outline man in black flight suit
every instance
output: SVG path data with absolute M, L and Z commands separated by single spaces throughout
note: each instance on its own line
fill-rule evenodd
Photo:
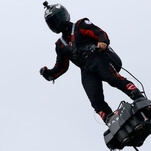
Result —
M 40 69 L 40 73 L 46 80 L 50 81 L 56 79 L 67 71 L 69 66 L 69 60 L 81 69 L 81 74 L 82 84 L 94 110 L 100 115 L 104 122 L 106 122 L 107 116 L 112 113 L 112 110 L 104 99 L 103 89 L 102 85 L 102 81 L 109 83 L 113 87 L 115 87 L 127 94 L 130 98 L 134 100 L 138 98 L 143 96 L 137 87 L 130 81 L 120 75 L 119 72 L 121 68 L 121 60 L 109 46 L 110 42 L 107 33 L 100 28 L 93 24 L 89 19 L 85 18 L 79 20 L 75 23 L 70 22 L 70 16 L 68 12 L 65 7 L 60 4 L 48 5 L 48 3 L 44 1 L 44 6 L 46 7 L 45 16 L 45 20 L 48 26 L 53 32 L 57 33 L 62 33 L 62 37 L 57 40 L 56 45 L 56 51 L 57 57 L 55 66 L 51 69 L 48 69 L 46 66 Z

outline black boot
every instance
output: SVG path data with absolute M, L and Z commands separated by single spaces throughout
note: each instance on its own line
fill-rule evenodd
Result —
M 107 122 L 108 116 L 113 113 L 111 109 L 109 108 L 103 111 L 98 112 L 99 115 L 106 124 Z
M 144 97 L 140 91 L 139 89 L 136 89 L 132 91 L 130 95 L 130 98 L 134 100 L 138 99 L 139 98 L 144 98 Z

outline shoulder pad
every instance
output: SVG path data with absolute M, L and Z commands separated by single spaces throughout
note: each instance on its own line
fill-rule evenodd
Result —
M 84 18 L 77 21 L 78 26 L 79 25 L 91 25 L 92 23 L 88 18 Z

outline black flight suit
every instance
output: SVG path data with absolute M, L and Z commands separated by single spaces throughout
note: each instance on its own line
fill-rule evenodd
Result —
M 90 100 L 92 106 L 96 112 L 104 111 L 107 115 L 113 112 L 104 99 L 103 89 L 102 85 L 102 81 L 108 82 L 110 85 L 119 89 L 129 96 L 131 97 L 131 92 L 136 89 L 137 89 L 134 84 L 123 77 L 119 73 L 121 66 L 121 62 L 117 55 L 109 48 L 110 41 L 106 32 L 96 26 L 92 23 L 86 18 L 79 20 L 74 24 L 75 25 L 73 34 L 71 34 L 72 31 L 73 23 L 69 23 L 67 31 L 63 33 L 62 37 L 63 41 L 60 38 L 56 43 L 56 48 L 57 58 L 55 66 L 51 69 L 48 69 L 43 75 L 47 80 L 52 79 L 56 79 L 68 70 L 69 65 L 69 61 L 73 62 L 76 65 L 81 68 L 81 75 L 82 83 L 87 95 Z M 105 52 L 101 52 L 94 48 L 96 48 L 98 42 L 104 42 L 109 46 Z

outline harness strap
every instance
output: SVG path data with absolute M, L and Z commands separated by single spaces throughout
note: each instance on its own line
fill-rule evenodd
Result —
M 73 44 L 74 40 L 74 36 L 75 24 L 73 22 L 71 33 L 71 41 Z M 60 37 L 61 42 L 65 45 L 63 46 L 65 46 L 69 45 L 67 43 L 63 38 L 63 37 L 64 36 Z
M 61 42 L 65 45 L 63 46 L 67 46 L 68 44 L 66 42 L 63 38 L 64 37 L 60 37 Z
M 75 41 L 74 40 L 74 34 L 75 26 L 74 22 L 72 26 L 71 37 L 71 42 Z

